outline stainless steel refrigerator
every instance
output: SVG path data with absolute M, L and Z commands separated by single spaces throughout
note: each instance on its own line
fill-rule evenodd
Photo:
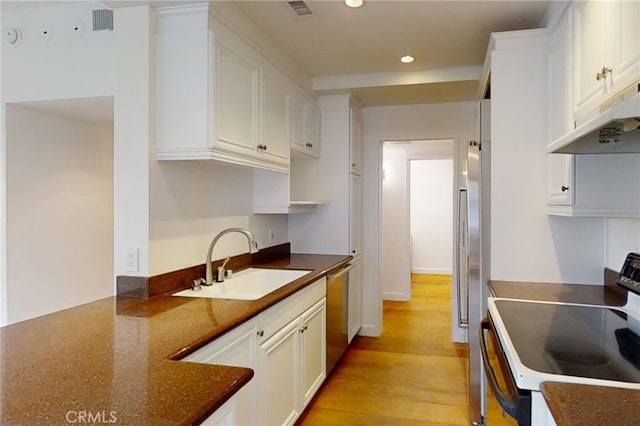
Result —
M 487 282 L 489 277 L 490 193 L 490 101 L 486 100 L 479 103 L 479 140 L 467 143 L 466 185 L 460 188 L 458 194 L 457 249 L 456 288 L 454 292 L 457 315 L 458 327 L 467 329 L 467 339 L 469 351 L 469 419 L 471 424 L 483 424 L 484 404 L 484 382 L 479 344 L 479 326 L 487 311 L 487 298 L 489 294 Z

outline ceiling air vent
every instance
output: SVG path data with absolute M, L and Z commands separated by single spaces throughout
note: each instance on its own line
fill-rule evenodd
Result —
M 312 12 L 305 3 L 304 1 L 289 1 L 288 3 L 294 11 L 298 16 L 307 16 L 312 14 Z
M 109 30 L 113 31 L 113 10 L 109 9 L 99 9 L 97 10 L 93 10 L 93 31 Z

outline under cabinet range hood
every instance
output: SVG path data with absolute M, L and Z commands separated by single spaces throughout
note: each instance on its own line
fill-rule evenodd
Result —
M 554 141 L 547 146 L 547 152 L 554 153 L 580 154 L 633 153 L 640 153 L 640 93 L 640 83 L 635 88 L 635 95 L 629 99 L 621 101 L 580 125 L 575 129 L 562 137 Z

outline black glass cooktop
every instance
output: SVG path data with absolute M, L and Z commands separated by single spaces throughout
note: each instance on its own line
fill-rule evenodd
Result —
M 510 338 L 522 363 L 531 370 L 546 373 L 636 383 L 640 383 L 640 336 L 636 335 L 640 323 L 619 310 L 603 307 L 537 303 L 524 301 L 496 300 L 496 306 Z

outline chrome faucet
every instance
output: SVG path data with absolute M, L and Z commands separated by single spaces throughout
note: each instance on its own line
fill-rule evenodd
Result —
M 248 240 L 250 251 L 252 254 L 258 252 L 258 247 L 254 235 L 248 230 L 241 228 L 230 228 L 222 231 L 215 236 L 209 247 L 205 263 L 206 267 L 206 273 L 204 285 L 213 285 L 213 274 L 211 262 L 211 259 L 214 247 L 218 240 L 224 235 L 231 232 L 238 232 L 244 234 Z M 224 264 L 222 267 L 222 276 L 217 279 L 218 283 L 224 281 Z M 220 276 L 220 267 L 217 272 Z

